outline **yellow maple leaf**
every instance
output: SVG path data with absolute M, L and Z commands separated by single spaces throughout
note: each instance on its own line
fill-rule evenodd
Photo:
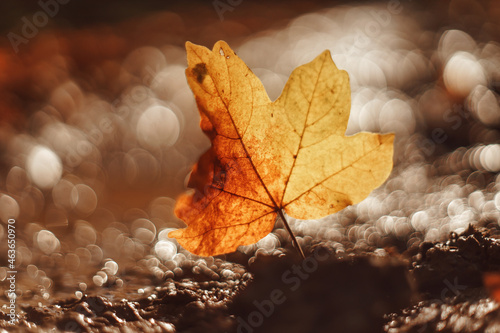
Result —
M 336 212 L 367 197 L 370 192 L 384 182 L 392 170 L 393 134 L 358 133 L 352 136 L 345 136 L 350 110 L 350 91 L 348 74 L 335 66 L 329 51 L 324 52 L 311 62 L 294 69 L 280 97 L 272 103 L 261 82 L 224 41 L 218 41 L 212 50 L 186 42 L 188 65 L 186 72 L 188 82 L 195 96 L 201 117 L 200 126 L 212 142 L 212 146 L 200 159 L 193 169 L 188 186 L 195 190 L 178 198 L 174 213 L 187 224 L 187 228 L 170 232 L 168 236 L 176 238 L 183 247 L 193 253 L 205 256 L 234 252 L 238 246 L 256 243 L 272 231 L 278 215 L 284 220 L 284 214 L 300 219 L 317 219 Z

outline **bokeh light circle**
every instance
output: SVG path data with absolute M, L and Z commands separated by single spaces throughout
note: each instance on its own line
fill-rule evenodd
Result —
M 40 189 L 50 189 L 61 179 L 63 168 L 62 163 L 60 159 L 53 151 L 46 147 L 39 145 L 33 148 L 30 152 L 27 159 L 27 171 L 30 178 Z
M 175 144 L 180 135 L 180 126 L 178 118 L 172 110 L 163 106 L 156 105 L 147 109 L 140 117 L 138 121 L 136 130 L 137 134 L 137 138 L 139 142 L 144 148 L 154 150 L 163 147 L 169 147 Z

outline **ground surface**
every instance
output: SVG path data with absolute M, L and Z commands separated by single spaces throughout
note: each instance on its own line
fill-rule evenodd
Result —
M 336 5 L 319 2 L 260 3 L 245 1 L 223 12 L 201 2 L 191 7 L 176 5 L 166 12 L 154 6 L 140 9 L 128 4 L 111 19 L 70 20 L 76 14 L 92 16 L 92 10 L 69 6 L 15 52 L 8 40 L 1 50 L 0 196 L 0 331 L 39 332 L 66 331 L 83 332 L 486 332 L 500 331 L 500 310 L 494 295 L 500 295 L 500 219 L 500 83 L 500 30 L 496 19 L 499 9 L 495 1 L 457 1 L 415 4 L 405 1 Z M 324 49 L 330 49 L 337 66 L 349 72 L 353 101 L 348 133 L 364 130 L 396 133 L 394 169 L 388 181 L 363 202 L 318 221 L 289 220 L 308 258 L 301 261 L 280 221 L 271 235 L 256 244 L 224 256 L 203 258 L 189 254 L 167 237 L 168 231 L 183 225 L 172 214 L 176 196 L 184 190 L 185 175 L 208 145 L 199 128 L 196 107 L 184 78 L 186 40 L 209 46 L 223 38 L 262 80 L 271 98 L 276 98 L 292 69 L 312 59 Z M 16 220 L 16 325 L 8 325 L 8 218 Z M 38 8 L 18 6 L 19 24 L 4 29 L 22 35 L 23 15 L 30 20 Z M 31 152 L 42 145 L 53 167 L 41 172 Z M 158 104 L 170 110 L 168 123 L 150 110 Z

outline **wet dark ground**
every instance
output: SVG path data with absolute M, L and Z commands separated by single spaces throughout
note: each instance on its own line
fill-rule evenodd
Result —
M 335 5 L 319 1 L 308 4 L 298 2 L 267 4 L 245 2 L 224 13 L 223 22 L 212 5 L 175 6 L 165 13 L 153 6 L 134 15 L 129 3 L 123 7 L 122 18 L 70 21 L 77 11 L 91 16 L 92 8 L 69 7 L 14 55 L 8 42 L 1 49 L 0 192 L 0 332 L 335 332 L 500 332 L 499 311 L 494 284 L 500 282 L 500 229 L 500 131 L 500 65 L 499 26 L 495 19 L 500 10 L 494 1 L 447 1 L 436 4 L 400 2 L 402 12 L 388 12 L 390 2 Z M 183 76 L 185 61 L 184 41 L 188 40 L 208 46 L 224 38 L 262 79 L 271 97 L 276 97 L 291 70 L 329 47 L 338 66 L 350 72 L 353 102 L 349 130 L 392 131 L 397 133 L 394 171 L 386 183 L 363 202 L 322 220 L 290 222 L 308 258 L 300 260 L 280 222 L 273 233 L 257 244 L 224 256 L 204 258 L 190 255 L 165 235 L 182 224 L 172 214 L 175 197 L 184 190 L 184 179 L 192 165 L 207 146 L 199 127 L 194 103 Z M 9 326 L 7 286 L 7 219 L 16 219 L 16 315 L 17 323 Z M 62 174 L 38 179 L 28 157 L 36 145 L 47 147 L 61 159 Z M 139 124 L 142 115 L 158 103 L 172 110 L 176 121 L 158 131 L 150 122 L 145 132 Z M 171 144 L 156 144 L 147 133 L 152 132 Z M 162 133 L 180 133 L 173 138 Z M 103 118 L 111 125 L 102 127 Z
M 116 277 L 111 275 L 103 287 L 89 289 L 75 297 L 68 295 L 72 290 L 58 292 L 48 301 L 35 302 L 36 295 L 24 295 L 20 306 L 19 321 L 14 331 L 47 332 L 55 328 L 63 331 L 86 332 L 99 331 L 120 332 L 125 330 L 152 332 L 422 332 L 481 332 L 499 330 L 498 305 L 483 286 L 483 273 L 499 270 L 500 241 L 488 236 L 487 230 L 470 227 L 461 235 L 452 234 L 446 242 L 424 243 L 403 255 L 377 250 L 360 252 L 353 249 L 337 252 L 331 244 L 319 244 L 312 242 L 306 246 L 307 259 L 303 262 L 292 249 L 254 256 L 247 266 L 229 262 L 248 260 L 237 254 L 227 261 L 216 259 L 211 264 L 201 260 L 176 267 L 187 273 L 176 274 L 159 263 L 159 269 L 174 276 L 167 278 L 155 278 L 151 269 L 134 266 L 122 270 L 123 285 L 116 284 Z M 4 322 L 9 319 L 4 315 L 3 329 L 13 330 Z M 52 276 L 64 273 L 57 270 L 47 273 Z M 32 288 L 21 283 L 19 287 Z

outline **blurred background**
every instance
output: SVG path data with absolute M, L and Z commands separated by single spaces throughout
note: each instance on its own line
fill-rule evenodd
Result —
M 262 81 L 272 99 L 277 99 L 291 71 L 329 48 L 337 66 L 350 74 L 353 104 L 347 134 L 363 131 L 396 132 L 395 168 L 389 180 L 362 203 L 319 221 L 291 221 L 302 243 L 315 239 L 331 243 L 339 252 L 348 247 L 370 250 L 391 246 L 402 252 L 425 241 L 443 240 L 451 231 L 462 232 L 471 223 L 497 230 L 500 213 L 500 131 L 500 2 L 492 0 L 411 1 L 407 0 L 369 1 L 189 1 L 110 1 L 44 0 L 1 2 L 0 91 L 0 282 L 7 277 L 7 219 L 16 219 L 17 261 L 26 287 L 20 292 L 26 301 L 47 301 L 56 293 L 73 294 L 112 283 L 123 286 L 122 267 L 131 261 L 160 279 L 181 274 L 182 261 L 196 259 L 167 237 L 168 231 L 184 225 L 172 215 L 176 197 L 185 190 L 185 180 L 194 162 L 210 145 L 200 129 L 198 112 L 184 75 L 186 64 L 185 41 L 212 47 L 217 40 L 225 39 Z M 241 251 L 250 256 L 260 249 L 271 253 L 289 240 L 280 227 L 255 246 L 241 247 Z

